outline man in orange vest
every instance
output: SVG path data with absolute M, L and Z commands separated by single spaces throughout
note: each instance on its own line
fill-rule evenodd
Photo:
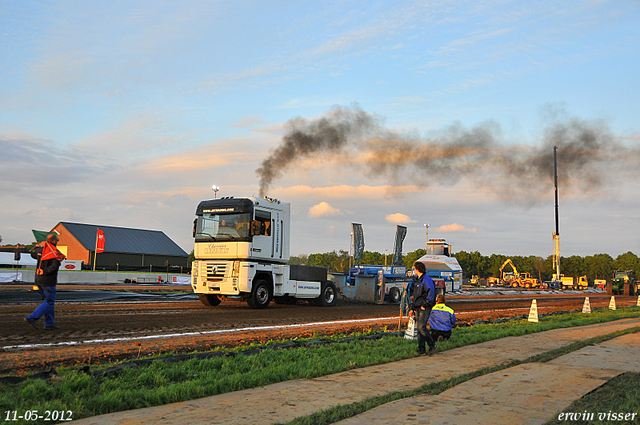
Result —
M 37 329 L 36 321 L 43 316 L 45 317 L 44 330 L 56 330 L 60 328 L 55 325 L 54 309 L 58 270 L 62 261 L 66 258 L 56 247 L 59 239 L 56 234 L 52 233 L 47 236 L 46 242 L 37 245 L 31 252 L 31 256 L 38 261 L 38 266 L 36 270 L 35 282 L 43 298 L 44 302 L 31 314 L 24 319 L 28 324 Z

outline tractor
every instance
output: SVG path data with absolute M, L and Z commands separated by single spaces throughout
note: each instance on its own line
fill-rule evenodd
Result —
M 634 270 L 628 270 L 624 271 L 620 270 L 616 270 L 612 279 L 612 281 L 607 283 L 607 293 L 610 295 L 622 295 L 631 296 L 635 295 L 636 289 L 634 282 Z

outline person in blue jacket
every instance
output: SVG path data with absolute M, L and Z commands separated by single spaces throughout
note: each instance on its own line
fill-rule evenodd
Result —
M 433 281 L 426 273 L 426 268 L 424 263 L 416 261 L 413 266 L 413 273 L 418 277 L 414 287 L 414 297 L 408 317 L 414 317 L 417 322 L 418 330 L 418 353 L 421 355 L 427 354 L 431 356 L 436 353 L 437 347 L 436 343 L 432 338 L 427 326 L 432 308 L 435 304 L 435 286 Z M 426 351 L 425 342 L 429 347 L 428 354 Z
M 429 325 L 431 329 L 431 337 L 439 342 L 450 339 L 452 333 L 452 329 L 455 325 L 456 319 L 453 309 L 445 305 L 445 296 L 439 293 L 436 297 L 436 303 L 431 312 L 429 319 Z

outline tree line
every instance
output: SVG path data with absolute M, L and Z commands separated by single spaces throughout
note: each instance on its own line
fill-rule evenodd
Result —
M 554 272 L 552 255 L 545 258 L 537 256 L 509 256 L 498 254 L 485 256 L 477 251 L 471 252 L 461 251 L 451 255 L 457 259 L 463 271 L 463 277 L 468 278 L 475 275 L 481 278 L 500 277 L 500 268 L 506 260 L 510 259 L 520 273 L 527 273 L 541 281 L 550 281 Z M 597 254 L 590 256 L 578 256 L 560 257 L 560 263 L 561 273 L 568 277 L 577 277 L 585 275 L 591 283 L 595 279 L 602 279 L 611 280 L 615 270 L 633 270 L 637 278 L 640 271 L 640 258 L 630 251 L 614 258 L 608 254 Z M 326 267 L 335 272 L 347 273 L 349 266 L 349 252 L 342 250 L 330 252 L 295 256 L 291 256 L 290 264 L 303 264 L 309 266 Z M 359 260 L 356 264 L 390 265 L 393 260 L 393 255 L 387 255 L 377 252 L 365 251 L 363 259 Z M 410 269 L 413 263 L 425 254 L 424 248 L 403 255 L 403 265 Z M 511 271 L 511 267 L 507 265 L 503 271 Z
M 290 264 L 298 264 L 319 267 L 326 267 L 333 272 L 348 273 L 350 261 L 349 252 L 342 250 L 323 253 L 311 254 L 307 255 L 305 254 L 290 257 Z M 393 259 L 393 254 L 383 254 L 378 252 L 364 251 L 362 259 L 358 260 L 355 264 L 372 265 L 392 265 Z M 398 265 L 404 265 L 409 270 L 415 261 L 426 254 L 425 249 L 419 249 L 402 256 L 403 263 Z

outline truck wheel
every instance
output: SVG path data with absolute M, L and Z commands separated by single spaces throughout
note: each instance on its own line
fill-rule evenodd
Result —
M 220 298 L 218 296 L 209 294 L 198 294 L 200 300 L 203 305 L 208 306 L 216 306 L 220 304 L 221 302 Z
M 321 288 L 321 293 L 317 300 L 318 300 L 320 305 L 324 307 L 328 307 L 336 305 L 337 300 L 337 290 L 333 282 L 327 281 L 322 283 Z
M 271 301 L 272 297 L 272 292 L 270 284 L 264 280 L 258 280 L 253 282 L 253 289 L 251 295 L 247 300 L 250 307 L 256 309 L 263 309 L 267 307 Z
M 401 298 L 400 290 L 399 289 L 394 287 L 395 288 L 391 288 L 389 292 L 389 301 L 392 303 L 399 303 Z

